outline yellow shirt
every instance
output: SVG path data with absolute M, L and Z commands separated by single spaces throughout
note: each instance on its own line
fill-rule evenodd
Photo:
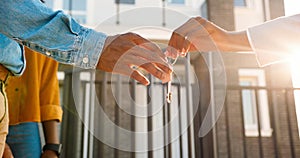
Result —
M 61 122 L 62 118 L 62 109 L 59 104 L 59 88 L 57 76 L 56 71 L 57 73 L 58 64 L 57 62 L 45 56 L 35 52 L 25 47 L 26 69 L 24 73 L 21 77 L 10 77 L 6 89 L 8 101 L 9 109 L 9 124 L 13 125 L 24 122 L 41 122 L 51 120 L 57 120 Z

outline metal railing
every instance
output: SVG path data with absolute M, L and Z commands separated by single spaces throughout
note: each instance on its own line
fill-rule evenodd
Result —
M 115 80 L 109 80 L 106 73 L 101 73 L 101 77 L 97 77 L 93 81 L 94 71 L 83 71 L 78 73 L 65 72 L 65 79 L 60 84 L 63 95 L 64 115 L 64 121 L 62 127 L 62 138 L 64 145 L 64 150 L 63 157 L 115 157 L 113 158 L 122 157 L 164 157 L 168 158 L 181 156 L 188 158 L 193 157 L 193 150 L 194 141 L 191 136 L 193 132 L 190 127 L 184 130 L 182 123 L 187 124 L 189 119 L 192 108 L 188 108 L 191 103 L 189 99 L 191 85 L 187 86 L 187 84 L 181 85 L 178 83 L 172 83 L 173 95 L 174 100 L 171 106 L 166 100 L 166 85 L 159 82 L 155 81 L 153 77 L 148 77 L 152 83 L 149 87 L 141 85 L 135 81 L 124 82 L 121 76 L 118 75 Z M 148 152 L 138 153 L 140 152 L 125 152 L 108 146 L 96 139 L 87 128 L 99 128 L 102 134 L 114 134 L 115 145 L 121 141 L 116 131 L 109 131 L 110 133 L 101 128 L 101 122 L 95 122 L 93 118 L 95 114 L 93 110 L 96 110 L 91 105 L 96 98 L 90 94 L 95 92 L 103 109 L 112 116 L 110 118 L 116 125 L 133 131 L 137 131 L 137 127 L 146 124 L 145 130 L 151 133 L 154 129 L 155 124 L 161 123 L 163 127 L 174 120 L 174 115 L 178 115 L 176 118 L 176 128 L 164 128 L 163 135 L 160 136 L 149 134 L 145 145 L 150 149 L 152 149 L 156 142 L 162 140 L 166 145 L 161 149 L 149 150 Z M 148 115 L 145 122 L 138 124 L 137 119 L 134 115 L 128 115 L 118 104 L 125 100 L 130 100 L 129 105 L 131 112 L 134 113 L 136 104 L 137 97 L 144 97 L 148 104 L 147 111 Z M 80 97 L 80 103 L 75 103 L 72 93 L 75 88 L 71 86 L 74 81 L 74 74 L 77 79 L 75 91 L 81 91 L 80 95 L 75 97 Z M 153 100 L 161 101 L 163 105 L 159 111 L 154 112 L 153 109 L 155 103 Z M 122 91 L 125 86 L 129 86 L 131 99 L 125 98 L 122 95 L 127 92 Z M 132 135 L 131 146 L 134 151 L 138 141 Z M 82 72 L 89 76 L 87 81 L 79 79 Z M 178 138 L 172 141 L 173 135 L 179 133 Z M 114 102 L 113 107 L 108 108 L 108 102 Z M 99 91 L 97 92 L 92 90 L 93 85 Z M 184 107 L 185 111 L 182 113 L 179 109 Z M 161 113 L 161 115 L 153 116 L 153 113 Z M 111 94 L 110 90 L 115 91 L 114 95 Z M 76 104 L 80 105 L 80 108 L 73 106 Z M 131 120 L 124 124 L 124 120 Z M 163 95 L 156 95 L 158 93 Z M 165 142 L 172 142 L 168 144 Z
M 285 88 L 234 86 L 227 86 L 227 95 L 223 109 L 224 117 L 219 118 L 219 122 L 224 122 L 224 124 L 219 123 L 215 126 L 224 126 L 226 134 L 221 136 L 221 131 L 216 130 L 215 134 L 216 142 L 209 138 L 198 138 L 195 134 L 201 124 L 201 106 L 198 110 L 191 126 L 184 131 L 183 126 L 193 112 L 193 108 L 190 105 L 192 101 L 187 96 L 192 96 L 192 83 L 179 84 L 177 83 L 172 83 L 174 103 L 172 105 L 166 104 L 166 86 L 156 81 L 151 77 L 152 85 L 147 87 L 143 86 L 132 80 L 125 83 L 119 75 L 114 81 L 109 80 L 107 74 L 103 73 L 94 80 L 80 80 L 76 90 L 81 92 L 81 108 L 75 108 L 73 96 L 72 79 L 74 76 L 80 79 L 80 73 L 88 73 L 92 79 L 95 74 L 91 71 L 74 73 L 66 72 L 64 81 L 60 81 L 63 88 L 64 119 L 62 127 L 62 140 L 64 144 L 64 150 L 63 157 L 118 157 L 129 157 L 133 158 L 138 157 L 166 157 L 164 158 L 178 157 L 182 158 L 187 157 L 205 158 L 209 155 L 214 155 L 214 157 L 223 157 L 225 152 L 226 157 L 258 157 L 262 158 L 269 157 L 288 157 L 295 158 L 300 155 L 300 147 L 299 136 L 294 95 L 294 91 L 300 91 L 300 88 Z M 102 107 L 106 112 L 110 113 L 111 119 L 117 125 L 132 131 L 138 131 L 140 127 L 139 120 L 133 115 L 128 115 L 124 116 L 124 111 L 118 107 L 118 103 L 123 100 L 122 92 L 123 86 L 129 86 L 129 91 L 131 99 L 129 103 L 131 113 L 135 113 L 136 101 L 142 97 L 149 104 L 147 108 L 148 115 L 142 124 L 146 125 L 144 129 L 149 132 L 153 130 L 156 123 L 161 121 L 163 127 L 173 119 L 174 111 L 185 107 L 185 110 L 178 112 L 178 128 L 174 129 L 168 128 L 164 131 L 162 136 L 153 135 L 149 134 L 143 145 L 151 148 L 157 140 L 168 141 L 174 133 L 181 133 L 177 140 L 165 146 L 160 150 L 150 150 L 144 153 L 132 152 L 125 152 L 108 146 L 97 139 L 84 127 L 95 128 L 99 128 L 102 134 L 114 134 L 115 144 L 120 143 L 119 137 L 117 133 L 109 133 L 103 129 L 102 122 L 94 122 L 94 109 L 90 106 L 97 96 Z M 243 90 L 253 91 L 257 124 L 257 135 L 253 136 L 247 136 L 247 130 L 245 125 L 243 104 Z M 263 123 L 265 118 L 261 114 L 266 112 L 261 110 L 260 99 L 261 91 L 265 91 L 268 101 L 267 105 L 269 122 L 271 132 L 269 136 L 264 135 Z M 161 114 L 159 119 L 152 116 L 154 103 L 153 99 L 160 100 L 166 105 L 161 108 Z M 213 148 L 209 151 L 203 150 L 207 143 L 217 143 L 218 149 Z M 136 148 L 138 140 L 132 135 L 131 146 L 133 152 Z M 115 98 L 112 97 L 108 87 L 114 85 L 115 94 Z M 238 104 L 239 110 L 231 110 L 233 104 Z M 91 95 L 94 91 L 92 86 L 93 84 L 98 91 L 95 96 Z M 82 115 L 87 120 L 81 121 L 78 115 Z M 236 121 L 232 119 L 232 115 L 239 115 Z M 234 148 L 237 144 L 241 144 L 238 150 Z M 205 154 L 205 152 L 215 152 L 218 154 Z M 108 106 L 109 101 L 113 108 Z M 233 96 L 230 92 L 236 92 Z M 131 120 L 126 122 L 124 125 L 124 120 Z M 83 122 L 88 123 L 87 127 Z M 225 143 L 220 140 L 226 140 Z
M 242 128 L 242 141 L 243 149 L 242 153 L 243 157 L 253 157 L 253 155 L 260 158 L 269 157 L 288 157 L 295 158 L 299 156 L 299 149 L 300 145 L 296 111 L 294 95 L 294 92 L 300 90 L 300 88 L 292 88 L 280 87 L 276 88 L 270 87 L 239 86 L 238 86 L 229 86 L 227 91 L 238 91 L 239 97 L 240 109 Z M 256 109 L 257 128 L 258 136 L 247 136 L 246 133 L 245 122 L 244 118 L 245 112 L 243 104 L 243 91 L 253 91 L 255 100 L 254 109 Z M 262 111 L 259 102 L 261 98 L 260 93 L 262 91 L 266 92 L 268 103 L 266 106 L 269 108 L 267 116 L 269 116 L 270 122 L 271 134 L 271 138 L 264 136 L 262 132 L 263 128 L 262 122 L 264 121 L 261 115 L 267 111 Z M 228 157 L 235 157 L 232 152 L 231 145 L 233 143 L 235 143 L 230 136 L 230 132 L 232 131 L 229 120 L 230 118 L 230 114 L 229 109 L 232 103 L 228 103 L 228 98 L 234 96 L 227 96 L 224 109 L 226 117 L 225 120 L 226 124 L 227 142 L 227 149 Z M 253 140 L 257 142 L 257 146 L 253 150 Z

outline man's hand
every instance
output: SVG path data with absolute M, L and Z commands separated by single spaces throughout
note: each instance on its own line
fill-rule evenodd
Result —
M 58 158 L 57 154 L 54 152 L 56 151 L 46 150 L 42 153 L 41 158 Z
M 105 43 L 97 68 L 98 69 L 109 72 L 117 73 L 129 76 L 134 79 L 145 85 L 149 85 L 149 80 L 137 69 L 142 69 L 148 72 L 164 82 L 169 81 L 172 70 L 171 66 L 167 62 L 166 56 L 164 54 L 157 45 L 147 40 L 136 34 L 132 33 L 127 33 L 122 35 L 110 36 L 108 37 Z
M 185 23 L 174 31 L 169 42 L 166 54 L 170 57 L 175 58 L 179 55 L 185 56 L 187 52 L 204 52 L 215 51 L 219 50 L 220 51 L 224 51 L 228 50 L 229 45 L 230 41 L 228 41 L 228 31 L 224 30 L 212 23 L 204 19 L 199 17 L 195 17 L 190 19 Z
M 10 148 L 8 144 L 5 144 L 4 153 L 3 154 L 3 158 L 14 158 L 14 157 Z

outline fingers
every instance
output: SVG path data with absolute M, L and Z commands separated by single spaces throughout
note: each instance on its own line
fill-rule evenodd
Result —
M 171 74 L 173 71 L 174 70 L 170 68 L 171 66 L 169 64 L 165 63 L 152 63 L 154 64 L 159 68 L 165 73 L 167 74 Z
M 166 54 L 167 56 L 172 58 L 175 59 L 182 50 L 182 44 L 185 40 L 184 36 L 185 35 L 181 34 L 175 30 L 172 34 L 172 35 L 169 41 L 167 49 L 167 53 Z
M 132 41 L 137 45 L 144 49 L 149 50 L 156 53 L 156 57 L 158 55 L 162 60 L 166 60 L 167 62 L 166 57 L 165 55 L 158 46 L 154 43 L 142 37 L 137 34 L 131 33 L 129 33 L 131 36 Z
M 149 41 L 146 43 L 144 43 L 139 45 L 140 47 L 150 51 L 150 52 L 155 53 L 155 57 L 159 57 L 161 61 L 162 59 L 163 61 L 167 62 L 167 59 L 165 55 L 159 47 L 155 44 Z
M 136 80 L 142 84 L 146 86 L 150 84 L 150 81 L 142 74 L 138 71 L 137 70 L 133 70 L 130 76 L 132 78 Z
M 172 50 L 170 50 L 170 49 L 173 49 L 173 47 L 168 47 L 165 53 L 166 56 L 170 58 L 175 59 L 178 57 L 178 54 L 176 50 L 172 51 Z M 172 53 L 172 52 L 175 52 L 175 53 Z M 169 49 L 169 50 L 168 50 Z
M 195 36 L 200 33 L 201 35 L 201 32 L 207 32 L 206 27 L 207 23 L 209 26 L 213 25 L 206 20 L 200 17 L 196 17 L 190 19 L 185 23 L 178 28 L 173 32 L 169 42 L 166 55 L 173 58 L 179 55 L 184 56 L 185 56 L 187 52 L 191 51 L 191 49 L 196 47 L 193 46 L 195 41 L 196 41 L 194 37 Z
M 141 73 L 138 71 L 140 68 L 151 74 L 162 81 L 164 84 L 164 82 L 168 82 L 170 79 L 171 74 L 172 70 L 171 70 L 170 66 L 162 61 L 155 61 L 145 58 L 141 57 L 137 55 L 129 54 L 131 55 L 127 55 L 126 59 L 122 63 L 118 63 L 116 67 L 117 71 L 113 71 L 115 72 L 119 71 L 119 73 L 129 76 L 135 79 L 145 85 L 148 85 L 149 83 L 148 79 Z M 144 50 L 145 53 L 148 50 Z
M 119 73 L 130 77 L 136 80 L 145 86 L 150 84 L 149 80 L 148 80 L 146 76 L 139 71 L 137 70 L 139 69 L 134 69 L 129 66 L 128 67 L 124 66 L 123 66 L 122 70 L 119 71 Z M 137 67 L 142 68 L 159 79 L 162 80 L 163 83 L 168 82 L 170 79 L 171 74 L 167 74 L 158 69 L 151 63 L 147 63 Z
M 132 33 L 121 34 L 123 35 L 112 36 L 106 40 L 106 46 L 101 55 L 97 68 L 108 72 L 112 72 L 122 74 L 133 78 L 143 84 L 148 86 L 149 82 L 148 79 L 141 73 L 137 70 L 132 68 L 133 65 L 141 68 L 153 75 L 157 78 L 165 82 L 169 81 L 172 70 L 171 66 L 167 62 L 166 56 L 164 54 L 157 45 L 147 40 L 136 34 Z
M 159 79 L 163 81 L 161 82 L 166 82 L 170 80 L 170 78 L 172 71 L 171 66 L 163 61 L 159 60 L 155 60 L 155 61 L 151 59 L 140 57 L 137 55 L 132 55 L 134 56 L 127 58 L 130 59 L 135 62 L 129 62 L 134 66 L 140 68 L 141 68 L 154 76 Z M 145 52 L 147 52 L 146 50 Z
M 156 57 L 160 57 L 159 61 L 160 60 L 165 60 L 163 61 L 167 62 L 166 56 L 156 44 L 144 38 L 137 34 L 133 33 L 128 33 L 120 35 L 123 39 L 132 44 L 131 48 L 134 47 L 138 46 L 139 48 L 143 48 L 143 49 L 148 51 L 149 52 L 153 52 L 152 55 L 154 55 Z M 149 54 L 144 52 L 142 51 L 144 50 L 140 50 L 142 53 L 139 55 L 145 54 L 144 58 L 146 58 L 145 56 L 149 56 Z
M 183 49 L 180 54 L 180 56 L 184 57 L 184 55 L 185 57 L 187 53 L 190 49 L 191 43 L 187 38 L 183 43 L 183 48 L 181 49 Z
M 114 69 L 117 69 L 113 72 L 127 76 L 136 80 L 142 84 L 146 86 L 147 84 L 148 86 L 150 82 L 149 81 L 147 78 L 147 77 L 137 70 L 137 68 L 133 68 L 132 69 L 133 65 L 128 65 L 124 63 L 125 64 L 121 64 L 116 68 Z
M 164 83 L 169 81 L 170 80 L 170 76 L 171 74 L 164 73 L 164 72 L 157 68 L 154 64 L 150 63 L 147 63 L 140 66 L 142 68 L 154 76 L 159 79 Z
M 172 66 L 168 64 L 166 57 L 161 51 L 162 50 L 153 51 L 146 49 L 143 47 L 141 47 L 137 46 L 134 50 L 133 56 L 140 57 L 141 57 L 140 60 L 136 61 L 137 62 L 140 64 L 137 66 L 147 63 L 151 63 L 155 65 L 163 71 L 163 72 L 168 74 L 172 72 L 173 71 L 171 67 Z M 163 58 L 159 55 L 158 54 L 158 53 L 163 54 Z
M 135 47 L 137 48 L 131 49 L 134 51 L 133 55 L 137 57 L 141 57 L 140 59 L 136 61 L 139 64 L 136 66 L 144 65 L 144 66 L 140 66 L 144 69 L 155 76 L 156 77 L 162 80 L 163 78 L 160 77 L 155 75 L 155 71 L 154 73 L 151 68 L 153 68 L 154 65 L 156 70 L 158 70 L 158 68 L 165 74 L 169 74 L 173 71 L 171 67 L 168 63 L 166 57 L 166 56 L 157 45 L 147 40 L 144 39 L 138 42 L 144 41 L 142 42 L 145 42 L 139 45 Z M 149 66 L 149 68 L 145 66 L 145 63 Z M 152 64 L 147 64 L 147 63 L 151 63 Z M 150 69 L 149 71 L 147 70 Z

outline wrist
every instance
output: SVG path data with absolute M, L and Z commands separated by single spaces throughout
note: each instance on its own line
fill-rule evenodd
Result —
M 42 154 L 43 155 L 45 155 L 53 157 L 59 157 L 59 154 L 58 156 L 57 152 L 50 150 L 44 150 Z
M 236 49 L 235 48 L 237 41 L 237 39 L 235 37 L 235 32 L 232 32 L 224 30 L 220 30 L 219 32 L 215 33 L 216 35 L 211 37 L 214 41 L 216 45 L 217 46 L 219 51 L 224 52 L 235 52 Z
M 242 51 L 251 51 L 252 49 L 248 40 L 247 34 L 246 31 L 240 31 L 238 32 L 229 32 L 228 35 L 229 47 L 231 47 L 231 51 L 233 52 Z
M 57 156 L 58 158 L 62 151 L 62 144 L 52 144 L 48 143 L 44 145 L 43 150 L 44 154 L 46 152 L 50 152 L 50 151 L 54 152 Z

